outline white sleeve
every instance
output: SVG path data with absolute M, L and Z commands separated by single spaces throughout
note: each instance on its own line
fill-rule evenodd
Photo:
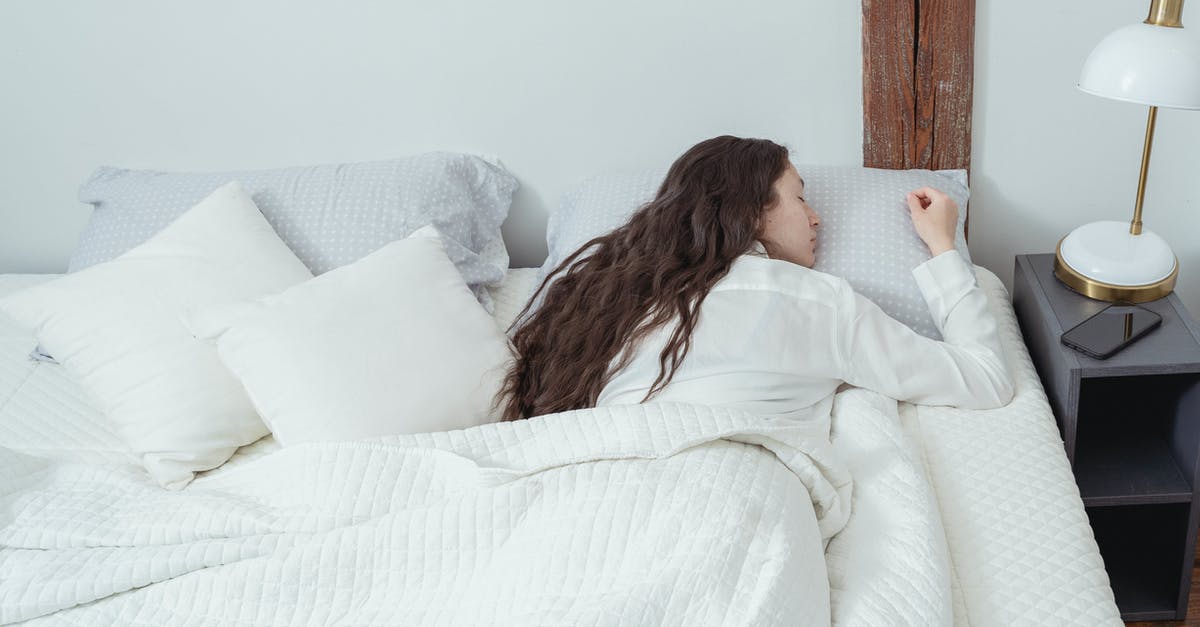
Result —
M 1013 393 L 1013 384 L 1004 357 L 996 321 L 987 308 L 987 297 L 976 283 L 973 271 L 957 251 L 948 251 L 915 268 L 913 274 L 944 340 L 940 342 L 922 336 L 885 314 L 877 305 L 847 288 L 838 317 L 838 344 L 842 369 L 841 378 L 851 384 L 880 392 L 899 400 L 932 405 L 949 405 L 975 409 L 994 408 L 1008 403 Z

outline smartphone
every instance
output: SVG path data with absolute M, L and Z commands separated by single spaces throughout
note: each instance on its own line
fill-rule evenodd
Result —
M 1062 343 L 1095 359 L 1107 359 L 1156 328 L 1161 324 L 1161 316 L 1154 312 L 1135 305 L 1115 304 L 1109 306 L 1062 334 L 1061 339 Z

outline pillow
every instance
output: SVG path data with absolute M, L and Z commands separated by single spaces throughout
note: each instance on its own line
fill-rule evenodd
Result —
M 183 488 L 196 472 L 219 466 L 240 447 L 268 433 L 238 382 L 221 363 L 214 349 L 191 336 L 180 315 L 198 306 L 239 301 L 277 292 L 312 277 L 309 271 L 278 238 L 239 183 L 233 182 L 221 187 L 147 241 L 115 259 L 0 299 L 0 310 L 31 329 L 40 341 L 94 399 L 155 480 L 167 488 Z
M 891 170 L 863 168 L 810 168 L 801 172 L 806 182 L 805 197 L 822 217 L 814 269 L 846 279 L 856 291 L 874 302 L 886 313 L 922 335 L 938 340 L 942 339 L 911 271 L 932 257 L 913 227 L 905 196 L 906 192 L 925 186 L 940 189 L 954 199 L 959 209 L 955 246 L 964 259 L 971 263 L 964 232 L 969 194 L 965 171 Z
M 502 281 L 509 261 L 500 231 L 518 181 L 498 164 L 468 154 L 430 153 L 395 160 L 223 173 L 174 173 L 101 167 L 79 189 L 79 199 L 95 208 L 70 261 L 71 273 L 113 258 L 148 238 L 216 188 L 231 180 L 241 181 L 275 231 L 309 269 L 317 275 L 352 262 L 390 242 L 402 238 L 425 225 L 434 224 L 445 237 L 447 252 L 467 283 L 490 311 L 484 286 Z
M 447 256 L 436 231 L 428 227 L 403 240 L 388 245 L 353 264 L 329 272 L 278 294 L 252 302 L 199 310 L 188 321 L 197 336 L 214 340 L 223 363 L 240 379 L 258 411 L 281 446 L 306 442 L 356 439 L 371 436 L 452 430 L 492 422 L 492 404 L 511 356 L 505 335 L 474 299 Z
M 886 313 L 925 336 L 941 339 L 910 270 L 930 258 L 930 253 L 913 230 L 904 194 L 923 186 L 932 186 L 949 194 L 960 207 L 956 246 L 968 263 L 970 259 L 964 232 L 969 194 L 964 170 L 888 170 L 857 167 L 795 164 L 805 183 L 805 197 L 821 217 L 814 269 L 846 279 L 854 289 L 880 306 Z M 607 233 L 625 223 L 632 212 L 652 199 L 666 174 L 666 169 L 603 175 L 585 181 L 568 192 L 549 219 L 547 233 L 549 255 L 539 271 L 538 284 L 569 255 L 593 237 Z

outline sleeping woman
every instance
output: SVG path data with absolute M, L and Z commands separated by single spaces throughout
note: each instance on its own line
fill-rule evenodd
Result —
M 916 231 L 933 256 L 912 271 L 945 341 L 935 341 L 916 333 L 855 292 L 845 280 L 812 270 L 817 249 L 818 213 L 805 202 L 804 181 L 789 160 L 787 148 L 766 140 L 722 136 L 698 143 L 675 161 L 653 200 L 638 210 L 624 226 L 584 244 L 546 278 L 531 303 L 545 292 L 541 306 L 522 320 L 512 339 L 519 356 L 506 375 L 500 401 L 505 421 L 594 406 L 670 401 L 736 408 L 768 418 L 828 423 L 836 389 L 845 382 L 907 402 L 989 409 L 1006 404 L 1014 393 L 994 321 L 971 268 L 954 248 L 957 208 L 946 194 L 928 187 L 908 192 L 907 204 Z

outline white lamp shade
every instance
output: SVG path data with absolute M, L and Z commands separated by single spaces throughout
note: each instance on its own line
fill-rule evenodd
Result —
M 1081 91 L 1108 98 L 1152 106 L 1185 109 L 1200 109 L 1200 41 L 1182 28 L 1167 27 L 1138 23 L 1121 28 L 1109 34 L 1093 50 L 1083 65 L 1078 85 Z

